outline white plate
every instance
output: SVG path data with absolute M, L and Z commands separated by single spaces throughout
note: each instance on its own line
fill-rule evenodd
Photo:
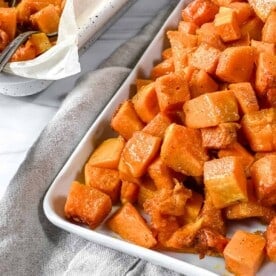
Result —
M 200 261 L 199 255 L 169 252 L 160 252 L 147 249 L 129 243 L 120 239 L 103 225 L 92 231 L 86 227 L 75 224 L 65 219 L 63 210 L 65 202 L 71 183 L 80 176 L 84 165 L 94 148 L 104 139 L 111 136 L 113 133 L 109 126 L 110 119 L 118 105 L 125 99 L 129 97 L 130 89 L 131 85 L 134 84 L 137 77 L 143 78 L 149 76 L 150 71 L 155 62 L 159 61 L 166 42 L 165 37 L 166 30 L 176 28 L 178 22 L 180 18 L 180 12 L 184 5 L 188 1 L 180 1 L 180 2 L 170 16 L 140 60 L 135 68 L 92 126 L 82 140 L 49 189 L 44 200 L 44 211 L 49 220 L 57 226 L 68 231 L 76 234 L 84 238 L 103 245 L 149 261 L 153 263 L 176 271 L 182 274 L 191 275 L 231 275 L 226 271 L 223 259 L 214 257 L 206 257 Z M 276 270 L 276 265 L 271 263 L 263 266 L 260 275 L 272 275 Z M 239 228 L 247 229 L 251 230 L 260 229 L 260 225 L 253 221 L 245 225 L 240 225 Z M 234 228 L 229 230 L 233 232 Z
M 77 19 L 78 31 L 78 47 L 81 48 L 89 41 L 89 44 L 96 40 L 102 32 L 108 28 L 117 17 L 129 7 L 135 0 L 112 0 L 108 1 L 96 0 L 91 1 L 91 8 L 85 9 L 78 7 L 79 0 L 75 0 L 77 9 L 81 10 L 80 15 Z M 53 82 L 48 80 L 43 80 L 31 79 L 17 76 L 6 73 L 0 73 L 0 93 L 5 95 L 12 96 L 26 96 L 35 94 L 40 92 L 49 86 Z

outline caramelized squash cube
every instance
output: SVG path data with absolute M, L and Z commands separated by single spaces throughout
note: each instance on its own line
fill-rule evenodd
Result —
M 233 156 L 230 156 L 217 159 L 215 159 L 205 162 L 204 167 L 204 182 L 205 186 L 209 193 L 213 203 L 216 208 L 220 209 L 242 201 L 248 201 L 247 190 L 247 183 L 246 178 L 243 167 L 239 159 Z
M 0 28 L 5 32 L 6 32 L 9 38 L 9 41 L 13 40 L 15 36 L 17 27 L 17 23 L 16 8 L 5 8 L 1 7 L 0 10 Z
M 163 162 L 169 167 L 176 171 L 187 175 L 194 176 L 201 176 L 203 173 L 203 166 L 204 162 L 208 160 L 208 156 L 205 150 L 202 145 L 201 134 L 199 130 L 189 128 L 173 123 L 167 128 L 162 146 L 161 147 L 161 153 L 160 155 Z
M 152 80 L 156 80 L 158 78 L 162 76 L 167 75 L 171 73 L 175 70 L 173 57 L 171 57 L 164 60 L 153 67 L 151 71 L 151 78 Z
M 238 121 L 239 119 L 238 109 L 237 102 L 233 93 L 229 89 L 224 91 L 220 91 L 209 93 L 204 94 L 200 96 L 185 102 L 183 108 L 185 115 L 186 115 L 185 122 L 188 127 L 195 128 L 199 128 L 215 126 L 221 123 Z
M 108 227 L 114 232 L 121 236 L 124 239 L 131 242 L 136 244 L 147 248 L 151 248 L 156 245 L 156 241 L 150 229 L 143 218 L 131 203 L 125 203 L 107 222 Z
M 134 203 L 138 200 L 139 189 L 139 185 L 135 183 L 126 181 L 122 181 L 121 191 L 120 195 L 120 199 L 123 205 L 124 204 L 127 202 Z
M 38 55 L 41 54 L 46 51 L 52 47 L 52 45 L 49 39 L 45 33 L 36 33 L 38 34 L 33 34 L 29 39 L 29 40 L 34 46 L 36 50 L 36 54 Z
M 86 224 L 92 229 L 96 228 L 107 216 L 110 213 L 112 206 L 111 200 L 109 196 L 95 188 L 82 184 L 76 181 L 75 180 L 72 184 L 64 207 L 65 215 L 68 219 L 72 219 L 73 221 Z

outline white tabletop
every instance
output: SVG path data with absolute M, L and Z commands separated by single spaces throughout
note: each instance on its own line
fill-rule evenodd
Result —
M 128 39 L 138 33 L 142 26 L 151 21 L 154 16 L 163 6 L 168 4 L 171 0 L 161 0 L 155 1 L 141 0 L 137 0 L 109 29 L 104 32 L 100 38 L 87 49 L 85 53 L 81 55 L 80 60 L 82 70 L 80 74 L 74 76 L 63 80 L 57 81 L 40 93 L 32 96 L 22 97 L 9 97 L 0 94 L 0 190 L 0 199 L 3 195 L 5 190 L 21 163 L 24 159 L 29 149 L 37 139 L 43 129 L 55 114 L 68 92 L 72 89 L 77 78 L 88 71 L 95 70 L 100 63 L 104 60 L 119 46 Z

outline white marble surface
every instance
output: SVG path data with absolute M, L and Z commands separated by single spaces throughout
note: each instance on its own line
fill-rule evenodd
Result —
M 100 38 L 94 43 L 81 55 L 80 60 L 82 72 L 75 76 L 55 82 L 44 91 L 36 95 L 19 98 L 5 96 L 0 94 L 0 199 L 3 195 L 5 190 L 13 176 L 24 159 L 28 151 L 40 134 L 43 129 L 55 114 L 67 93 L 72 89 L 77 78 L 88 71 L 95 70 L 100 63 L 104 60 L 119 46 L 128 39 L 138 33 L 142 26 L 151 21 L 154 16 L 163 6 L 168 4 L 171 0 L 161 0 L 155 1 L 141 0 L 137 0 L 109 29 L 104 32 Z

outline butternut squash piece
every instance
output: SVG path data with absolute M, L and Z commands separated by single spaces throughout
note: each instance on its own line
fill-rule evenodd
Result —
M 143 132 L 159 137 L 163 139 L 166 129 L 172 122 L 172 121 L 166 114 L 159 112 L 142 130 Z
M 125 100 L 119 107 L 113 116 L 111 122 L 111 127 L 127 140 L 131 138 L 134 132 L 142 129 L 144 126 L 143 122 L 141 121 L 134 108 L 133 103 L 129 100 Z
M 241 25 L 247 21 L 250 17 L 254 15 L 254 11 L 253 10 L 250 6 L 249 3 L 243 2 L 233 2 L 228 5 L 228 7 L 229 7 L 235 11 L 236 13 L 237 20 L 239 25 Z
M 217 126 L 213 127 L 202 128 L 201 130 L 202 140 L 203 147 L 217 149 L 225 148 L 226 147 L 237 140 L 237 130 L 239 127 L 239 125 L 235 123 L 222 123 Z
M 263 204 L 268 206 L 275 205 L 276 203 L 276 169 L 275 171 L 276 165 L 276 154 L 271 154 L 273 155 L 268 155 L 256 161 L 251 167 L 251 175 L 254 186 L 256 191 L 257 197 L 262 203 Z
M 216 208 L 221 209 L 241 201 L 244 202 L 248 201 L 247 190 L 247 186 L 246 177 L 242 166 L 238 157 L 232 156 L 215 159 L 205 162 L 204 167 L 204 182 L 205 186 L 209 193 L 213 203 Z
M 245 114 L 241 121 L 242 130 L 252 150 L 256 152 L 261 151 L 276 151 L 276 142 L 275 138 L 276 136 L 276 130 L 275 126 L 276 122 L 276 108 L 270 108 L 268 109 L 261 109 L 261 110 Z
M 255 48 L 248 46 L 242 46 L 238 47 L 230 47 L 224 50 L 221 54 L 218 63 L 216 71 L 216 75 L 222 80 L 226 82 L 234 83 L 239 82 L 247 82 L 250 80 L 253 70 L 254 63 L 255 59 Z
M 190 94 L 188 84 L 186 80 L 184 80 L 182 76 L 178 74 L 172 73 L 171 74 L 158 78 L 155 83 L 155 88 L 160 109 L 161 112 L 165 112 L 174 109 L 181 109 L 184 102 L 190 99 Z
M 123 138 L 119 136 L 120 137 L 106 139 L 96 148 L 90 157 L 88 161 L 89 164 L 93 166 L 98 167 L 112 169 L 117 169 L 118 167 L 119 162 L 121 153 L 125 145 L 125 142 Z
M 263 26 L 263 22 L 258 18 L 260 17 L 252 17 L 254 18 L 250 19 L 240 27 L 242 35 L 249 34 L 250 38 L 253 39 L 257 40 L 261 40 Z
M 251 84 L 252 83 L 246 82 L 242 82 L 244 83 L 238 83 L 230 84 L 228 89 L 232 90 L 237 100 L 241 110 L 244 113 L 248 113 L 253 111 L 257 111 L 259 110 L 259 106 L 255 93 Z
M 34 45 L 29 41 L 28 41 L 24 44 L 26 45 L 21 45 L 16 51 L 13 55 L 11 59 L 12 62 L 19 61 L 24 61 L 32 59 L 36 57 L 36 49 Z
M 198 27 L 195 23 L 191 22 L 184 21 L 180 21 L 178 25 L 178 31 L 189 34 L 191 34 L 195 35 L 196 33 L 196 31 Z
M 215 15 L 218 11 L 218 6 L 211 1 L 209 0 L 195 0 L 190 3 L 182 12 L 182 17 L 184 21 L 189 21 L 194 23 L 199 26 L 200 26 L 205 23 L 208 22 L 212 21 L 214 19 Z
M 173 57 L 171 57 L 164 60 L 153 67 L 151 71 L 151 78 L 152 80 L 156 80 L 157 78 L 170 73 L 174 72 L 174 70 L 175 70 Z
M 225 248 L 223 252 L 224 257 L 227 269 L 236 275 L 244 275 L 251 276 L 255 276 L 260 267 L 263 261 L 264 257 L 264 250 L 266 243 L 265 239 L 260 235 L 247 232 L 241 230 L 237 230 L 234 234 L 230 241 Z
M 139 185 L 141 184 L 141 179 L 139 177 L 135 177 L 133 176 L 129 167 L 125 161 L 123 160 L 125 159 L 120 158 L 119 165 L 118 164 L 119 178 L 123 181 L 125 181 L 132 182 Z
M 39 30 L 45 33 L 53 33 L 58 31 L 58 29 L 60 18 L 60 11 L 58 11 L 54 5 L 51 4 L 49 5 L 30 16 L 30 20 L 34 26 L 37 26 Z
M 46 51 L 52 47 L 52 45 L 49 39 L 45 33 L 36 33 L 38 34 L 33 34 L 29 39 L 29 40 L 34 46 L 36 51 L 36 55 L 42 54 L 42 53 Z
M 92 229 L 96 228 L 107 216 L 110 213 L 112 206 L 111 200 L 109 196 L 95 188 L 82 184 L 76 181 L 74 181 L 71 186 L 69 193 L 67 197 L 64 209 L 65 215 L 67 218 L 79 223 L 83 223 L 88 225 Z
M 131 203 L 126 203 L 108 220 L 107 225 L 111 230 L 119 235 L 124 239 L 141 246 L 148 248 L 154 247 L 157 243 L 151 231 L 143 218 Z
M 194 176 L 201 176 L 203 173 L 203 166 L 204 162 L 208 160 L 208 156 L 205 150 L 202 146 L 202 143 L 200 131 L 195 129 L 191 129 L 174 123 L 167 128 L 162 146 L 161 147 L 161 153 L 160 155 L 163 162 L 169 167 L 176 171 L 187 175 Z
M 271 88 L 275 88 L 276 86 L 276 56 L 274 55 L 269 54 L 265 53 L 260 53 L 258 57 L 256 75 L 255 81 L 256 91 L 257 91 L 259 96 L 260 96 L 264 95 L 267 90 Z
M 148 79 L 136 79 L 136 80 L 135 82 L 137 91 L 142 88 L 142 87 L 151 83 L 152 83 L 152 80 Z
M 236 12 L 230 8 L 220 7 L 219 11 L 216 15 L 214 20 L 214 24 L 216 31 L 220 36 L 224 42 L 227 42 L 239 39 L 241 36 L 241 31 L 239 27 L 239 24 Z
M 266 251 L 268 256 L 271 261 L 276 262 L 276 217 L 274 217 L 271 221 L 268 227 L 267 228 L 266 234 L 267 242 Z
M 191 59 L 189 60 L 189 64 L 199 69 L 205 70 L 207 72 L 213 74 L 216 70 L 220 54 L 219 50 L 206 44 L 200 44 L 198 48 L 191 54 Z
M 254 10 L 257 15 L 265 22 L 269 15 L 272 10 L 275 10 L 276 6 L 276 3 L 273 1 L 265 0 L 267 1 L 255 0 L 248 0 L 249 3 Z
M 269 15 L 266 21 L 265 22 L 262 32 L 262 41 L 270 43 L 276 43 L 276 11 L 272 11 Z M 276 5 L 275 3 L 275 7 L 276 9 Z
M 121 154 L 121 158 L 125 163 L 128 167 L 133 177 L 140 177 L 145 174 L 147 168 L 150 163 L 156 156 L 159 150 L 161 142 L 161 139 L 141 131 L 136 131 L 133 135 L 127 142 Z
M 257 50 L 258 54 L 262 53 L 263 52 L 269 54 L 274 55 L 276 54 L 275 49 L 275 45 L 274 43 L 270 43 L 261 41 L 259 41 L 252 39 L 251 42 L 251 46 L 255 48 Z
M 206 93 L 217 91 L 219 87 L 217 83 L 208 73 L 203 70 L 194 70 L 189 82 L 189 86 L 190 90 L 191 98 L 194 98 Z
M 164 60 L 172 57 L 172 48 L 170 47 L 162 51 L 162 57 Z
M 198 97 L 185 102 L 183 109 L 186 116 L 185 120 L 186 126 L 194 128 L 199 128 L 215 126 L 221 123 L 238 121 L 239 119 L 238 108 L 236 100 L 231 90 L 224 90 L 226 91 L 221 91 L 209 93 L 204 94 Z
M 233 142 L 233 143 L 229 145 L 226 148 L 219 150 L 218 154 L 219 158 L 225 157 L 228 156 L 235 156 L 240 159 L 242 165 L 244 169 L 247 176 L 250 176 L 250 167 L 253 163 L 254 162 L 254 158 L 241 144 L 237 142 Z
M 15 36 L 17 27 L 16 8 L 6 8 L 0 7 L 0 28 L 7 33 L 8 37 L 9 37 L 9 41 L 13 40 Z
M 121 185 L 121 181 L 119 177 L 119 173 L 118 170 L 102 168 L 95 167 L 88 163 L 85 166 L 84 172 L 85 178 L 85 184 L 89 186 L 93 187 L 105 193 L 110 196 L 111 199 L 113 204 L 117 202 L 119 198 L 120 191 Z
M 155 83 L 153 82 L 149 84 L 144 86 L 138 90 L 136 94 L 132 97 L 132 101 L 136 112 L 143 122 L 147 123 L 152 120 L 159 111 L 159 109 L 155 88 Z
M 132 204 L 136 202 L 138 199 L 139 189 L 139 185 L 138 185 L 135 183 L 126 181 L 122 181 L 121 191 L 120 196 L 121 203 L 124 204 L 128 202 L 132 203 Z

